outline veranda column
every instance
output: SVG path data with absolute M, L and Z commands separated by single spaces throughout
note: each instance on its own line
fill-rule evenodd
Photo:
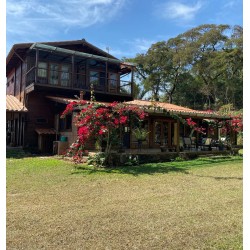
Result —
M 39 55 L 39 51 L 40 50 L 36 49 L 36 54 L 35 69 L 35 83 L 39 82 L 38 81 L 38 69 Z
M 72 63 L 71 72 L 72 70 L 71 75 L 71 80 L 72 78 L 71 83 L 71 88 L 74 88 L 75 86 L 75 77 L 74 70 L 75 72 L 74 68 L 74 64 L 75 58 L 74 60 L 74 55 L 72 55 L 71 59 Z
M 177 122 L 176 131 L 177 142 L 176 147 L 176 152 L 179 153 L 180 151 L 180 122 L 178 118 Z

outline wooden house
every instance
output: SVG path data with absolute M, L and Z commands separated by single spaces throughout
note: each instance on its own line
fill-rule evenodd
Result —
M 133 93 L 132 82 L 134 77 L 128 78 L 128 74 L 132 75 L 133 71 L 133 66 L 122 62 L 104 51 L 87 42 L 88 41 L 84 40 L 54 42 L 32 43 L 15 44 L 7 56 L 6 69 L 7 84 L 6 89 L 6 99 L 15 98 L 28 112 L 24 115 L 7 116 L 7 130 L 11 137 L 8 142 L 11 141 L 14 146 L 37 147 L 43 152 L 52 152 L 53 146 L 53 142 L 59 139 L 59 134 L 72 130 L 72 118 L 68 117 L 62 121 L 59 118 L 66 105 L 55 101 L 52 97 L 80 98 L 80 90 L 84 95 L 84 99 L 89 99 L 91 92 L 90 85 L 94 86 L 96 99 L 104 101 L 128 101 L 132 100 Z M 18 127 L 17 124 L 23 125 Z
M 72 115 L 60 120 L 61 114 L 70 101 L 81 99 L 90 100 L 93 85 L 96 100 L 100 102 L 127 102 L 132 105 L 138 105 L 144 108 L 150 115 L 143 125 L 149 132 L 148 137 L 143 144 L 143 148 L 158 148 L 164 145 L 179 150 L 180 146 L 179 142 L 180 137 L 190 134 L 189 128 L 182 125 L 174 115 L 178 115 L 185 119 L 191 117 L 200 123 L 205 119 L 224 119 L 226 118 L 206 112 L 194 110 L 166 103 L 137 100 L 133 100 L 133 73 L 136 66 L 121 61 L 113 56 L 89 43 L 84 40 L 53 42 L 31 43 L 15 44 L 7 56 L 6 69 L 7 84 L 6 89 L 6 100 L 11 103 L 7 108 L 7 144 L 15 146 L 34 147 L 45 153 L 51 153 L 56 149 L 56 153 L 62 153 L 75 139 L 77 135 L 76 129 L 72 124 Z M 124 128 L 124 147 L 133 148 L 137 147 L 137 143 L 130 128 Z M 15 110 L 12 105 L 18 102 L 19 108 Z M 219 138 L 217 133 L 214 137 Z

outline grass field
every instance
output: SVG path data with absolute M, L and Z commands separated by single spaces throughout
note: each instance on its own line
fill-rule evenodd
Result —
M 7 249 L 132 249 L 242 249 L 242 158 L 238 157 L 230 158 L 200 159 L 192 161 L 161 163 L 115 169 L 103 169 L 99 170 L 83 165 L 76 169 L 73 164 L 59 159 L 46 157 L 7 158 Z

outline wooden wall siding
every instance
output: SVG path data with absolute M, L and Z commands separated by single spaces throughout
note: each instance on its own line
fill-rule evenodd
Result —
M 16 68 L 15 75 L 15 87 L 14 94 L 20 102 L 21 99 L 20 96 L 21 96 L 21 92 L 22 76 L 22 64 L 18 64 L 20 65 Z
M 22 64 L 22 79 L 21 90 L 20 97 L 21 95 L 20 101 L 23 103 L 25 103 L 25 95 L 26 79 L 27 63 L 27 62 L 23 63 Z
M 23 134 L 25 126 L 24 124 L 25 118 L 26 113 L 14 112 L 7 112 L 6 117 L 7 126 L 6 128 L 8 132 L 7 134 L 6 132 L 7 140 L 7 145 L 16 146 L 23 146 Z
M 8 95 L 14 95 L 15 79 L 15 69 L 13 69 L 13 70 L 9 75 L 7 78 L 7 82 L 6 93 Z
M 15 67 L 9 75 L 8 74 L 7 81 L 6 94 L 15 96 L 20 101 L 24 104 L 24 93 L 25 89 L 26 73 L 27 64 L 22 62 L 20 62 L 16 69 Z
M 27 115 L 26 130 L 25 138 L 26 140 L 26 144 L 30 145 L 31 146 L 37 146 L 37 142 L 38 136 L 36 132 L 35 131 L 36 128 L 54 128 L 54 103 L 49 101 L 45 98 L 44 94 L 34 92 L 29 94 L 28 99 L 27 107 L 29 111 Z M 45 118 L 47 122 L 43 123 L 39 123 L 38 124 L 37 119 Z
M 51 134 L 46 135 L 42 134 L 44 135 L 38 135 L 38 148 L 40 152 L 45 153 L 51 153 L 49 154 L 53 153 L 53 143 L 55 140 L 55 135 L 51 135 Z

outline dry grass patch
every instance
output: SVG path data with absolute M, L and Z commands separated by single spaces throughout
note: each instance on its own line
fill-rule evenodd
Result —
M 7 159 L 7 249 L 172 249 L 242 249 L 242 160 L 237 158 L 218 163 L 202 160 L 174 163 L 149 164 L 138 167 L 131 167 L 118 169 L 98 170 L 82 165 L 76 170 L 72 164 L 57 159 L 36 157 L 38 158 Z

